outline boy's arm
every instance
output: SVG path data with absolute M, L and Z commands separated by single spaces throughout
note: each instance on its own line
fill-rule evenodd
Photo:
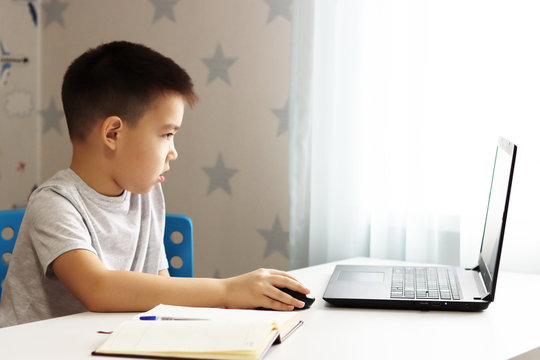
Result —
M 168 269 L 163 269 L 165 270 L 160 270 L 158 273 L 158 275 L 163 276 L 170 277 L 170 275 Z
M 302 303 L 287 294 L 280 291 L 275 287 L 287 287 L 303 293 L 310 292 L 288 274 L 280 271 L 260 269 L 250 273 L 227 279 L 180 278 L 154 275 L 128 271 L 115 271 L 106 269 L 97 256 L 89 250 L 73 250 L 60 255 L 52 264 L 53 271 L 60 280 L 88 310 L 100 312 L 115 311 L 145 311 L 161 303 L 186 306 L 243 308 L 262 307 L 278 310 L 292 310 L 294 306 L 302 307 Z

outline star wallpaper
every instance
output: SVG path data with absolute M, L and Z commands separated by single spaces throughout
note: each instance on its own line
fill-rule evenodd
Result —
M 0 0 L 0 47 L 2 59 L 2 71 L 0 87 L 0 185 L 2 190 L 0 209 L 24 207 L 31 190 L 58 171 L 70 165 L 71 147 L 63 113 L 60 92 L 63 74 L 73 59 L 89 48 L 114 40 L 125 40 L 144 44 L 172 58 L 191 75 L 200 101 L 193 109 L 186 108 L 183 124 L 175 140 L 179 158 L 172 164 L 163 186 L 168 212 L 190 216 L 194 222 L 195 276 L 228 277 L 263 267 L 289 269 L 288 119 L 292 0 Z

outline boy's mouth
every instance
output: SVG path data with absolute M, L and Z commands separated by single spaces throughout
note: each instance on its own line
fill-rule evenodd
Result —
M 164 182 L 165 180 L 165 175 L 168 171 L 168 170 L 164 172 L 158 176 L 158 179 L 160 183 Z
M 159 182 L 164 182 L 165 180 L 165 174 L 169 172 L 169 168 L 166 169 L 168 170 L 166 170 L 160 175 L 158 177 Z

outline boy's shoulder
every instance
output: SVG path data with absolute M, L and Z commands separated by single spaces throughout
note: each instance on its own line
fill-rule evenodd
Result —
M 39 195 L 50 191 L 58 193 L 63 195 L 71 193 L 76 192 L 80 186 L 79 181 L 81 181 L 77 176 L 70 168 L 59 171 L 35 189 L 32 193 L 30 199 L 31 200 Z
M 76 174 L 70 169 L 65 169 L 58 172 L 35 189 L 30 196 L 27 206 L 27 212 L 33 212 L 41 210 L 46 211 L 57 211 L 63 207 L 62 204 L 77 202 L 76 198 L 81 195 L 78 195 L 80 186 L 78 182 Z

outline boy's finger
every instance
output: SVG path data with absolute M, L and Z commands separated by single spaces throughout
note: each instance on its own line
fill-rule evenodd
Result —
M 263 306 L 265 307 L 264 308 L 281 311 L 290 311 L 294 310 L 294 306 L 292 305 L 285 304 L 285 303 L 268 298 L 267 304 Z
M 295 279 L 294 280 L 286 278 L 281 278 L 273 284 L 273 285 L 278 288 L 287 288 L 291 290 L 299 292 L 303 294 L 307 294 L 311 291 L 307 288 L 305 286 Z
M 271 292 L 270 296 L 271 298 L 280 302 L 287 305 L 291 305 L 298 308 L 303 308 L 305 304 L 301 301 L 286 293 L 277 288 L 274 287 Z
M 272 273 L 270 274 L 283 276 L 296 281 L 298 282 L 298 280 L 290 274 L 289 273 L 277 270 L 274 270 L 270 272 Z

